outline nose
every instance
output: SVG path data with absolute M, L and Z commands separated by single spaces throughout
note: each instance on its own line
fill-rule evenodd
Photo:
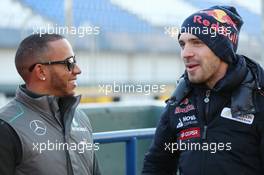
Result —
M 76 75 L 79 74 L 81 74 L 81 70 L 77 64 L 76 63 L 73 69 L 72 73 Z
M 186 43 L 183 49 L 182 47 L 181 53 L 181 57 L 186 59 L 190 58 L 194 56 L 194 52 L 192 48 L 192 47 L 187 44 Z

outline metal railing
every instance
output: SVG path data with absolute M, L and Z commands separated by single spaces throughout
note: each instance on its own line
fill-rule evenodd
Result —
M 137 166 L 136 165 L 137 159 L 136 155 L 137 151 L 137 140 L 140 139 L 144 139 L 153 138 L 156 128 L 147 128 L 143 129 L 139 129 L 123 130 L 116 131 L 93 133 L 94 138 L 94 142 L 102 144 L 120 142 L 126 142 L 126 175 L 136 175 Z

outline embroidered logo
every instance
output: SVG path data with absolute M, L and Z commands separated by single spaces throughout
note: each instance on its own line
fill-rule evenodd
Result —
M 197 119 L 195 115 L 190 115 L 188 116 L 184 116 L 181 118 L 179 118 L 179 122 L 176 127 L 177 129 L 183 127 L 183 126 L 187 126 L 193 124 L 197 124 L 198 123 Z
M 188 98 L 185 98 L 180 104 L 180 105 L 175 108 L 175 114 L 182 113 L 186 113 L 195 109 L 194 105 L 190 104 L 190 102 Z
M 75 118 L 73 118 L 72 125 L 72 131 L 74 131 L 85 132 L 89 130 L 85 127 L 81 127 L 80 125 Z
M 183 127 L 183 121 L 182 123 L 181 119 L 179 119 L 179 122 L 176 127 L 177 129 Z
M 37 135 L 42 135 L 46 134 L 46 130 L 47 128 L 43 121 L 37 120 L 32 120 L 29 125 L 31 130 Z
M 185 140 L 193 138 L 200 138 L 200 128 L 198 127 L 194 127 L 192 128 L 191 128 L 184 130 L 181 131 L 180 134 L 179 140 Z

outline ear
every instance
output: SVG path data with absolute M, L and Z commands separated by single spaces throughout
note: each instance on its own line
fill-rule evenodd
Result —
M 44 81 L 46 80 L 47 76 L 47 71 L 45 66 L 40 64 L 36 64 L 34 71 L 35 75 L 36 75 L 37 79 Z

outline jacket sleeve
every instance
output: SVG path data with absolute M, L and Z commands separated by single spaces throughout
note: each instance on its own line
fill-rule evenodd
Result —
M 256 111 L 258 111 L 254 118 L 254 121 L 256 124 L 257 129 L 256 129 L 258 137 L 257 138 L 259 142 L 259 151 L 258 155 L 260 155 L 261 164 L 262 168 L 262 172 L 264 172 L 264 107 L 263 109 L 264 101 L 264 95 L 256 94 L 256 102 L 255 100 L 256 107 Z
M 263 131 L 262 135 L 260 148 L 261 150 L 261 154 L 262 168 L 262 172 L 264 172 L 264 128 Z
M 155 136 L 151 146 L 147 154 L 145 155 L 143 168 L 142 173 L 142 175 L 171 175 L 176 174 L 178 161 L 178 151 L 174 151 L 174 153 L 167 147 L 171 148 L 171 144 L 176 142 L 176 137 L 170 125 L 170 116 L 169 118 L 170 105 L 167 105 L 162 115 L 156 130 Z
M 93 169 L 93 175 L 101 175 L 101 173 L 100 169 L 96 155 L 94 155 L 94 162 L 93 166 L 94 164 Z
M 261 162 L 262 168 L 262 172 L 264 172 L 264 117 L 263 119 L 264 115 L 263 117 L 264 111 L 263 114 L 259 116 L 256 117 L 259 117 L 255 119 L 261 118 L 261 120 L 258 120 L 258 133 L 260 141 L 259 150 L 260 150 Z
M 20 163 L 22 156 L 22 150 L 21 143 L 17 135 L 13 129 L 5 122 L 1 120 L 0 121 L 0 174 L 3 175 L 14 175 L 16 166 Z
M 85 120 L 83 121 L 87 124 L 86 125 L 89 129 L 91 135 L 91 139 L 93 139 L 89 141 L 92 143 L 94 142 L 92 135 L 93 132 L 91 124 L 89 118 L 84 112 L 84 111 L 78 109 L 78 110 Z M 93 163 L 93 175 L 101 175 L 100 167 L 96 156 L 95 152 L 94 150 Z

